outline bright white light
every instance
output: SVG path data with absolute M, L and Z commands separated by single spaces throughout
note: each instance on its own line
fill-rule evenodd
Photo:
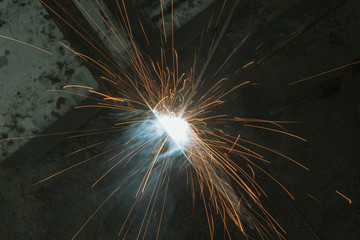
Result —
M 178 146 L 182 147 L 188 142 L 189 134 L 189 124 L 183 119 L 179 117 L 175 117 L 164 115 L 160 116 L 158 116 L 158 119 L 162 127 L 167 133 L 176 143 Z

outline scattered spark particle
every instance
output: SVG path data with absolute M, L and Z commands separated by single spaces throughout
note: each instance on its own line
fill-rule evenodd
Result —
M 349 203 L 350 205 L 352 203 L 351 199 L 344 195 L 338 191 L 336 189 L 336 193 L 338 194 L 347 200 Z
M 322 202 L 312 195 L 308 193 L 307 194 L 308 196 L 317 202 L 321 204 L 322 204 Z

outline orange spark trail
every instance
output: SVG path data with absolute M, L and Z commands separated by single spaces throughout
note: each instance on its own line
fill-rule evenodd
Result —
M 340 70 L 344 68 L 346 68 L 360 63 L 360 59 L 359 61 L 356 61 L 339 67 L 326 71 L 322 73 L 318 74 L 305 78 L 299 80 L 288 84 L 288 86 L 294 85 L 305 81 L 308 80 L 324 75 L 335 71 Z
M 344 195 L 338 191 L 336 189 L 336 193 L 338 194 L 347 200 L 349 203 L 350 205 L 352 203 L 351 199 Z
M 322 204 L 322 202 L 313 196 L 311 194 L 307 193 L 308 196 L 317 202 L 321 204 Z
M 22 41 L 9 37 L 2 35 L 0 35 L 0 37 L 14 41 L 22 44 L 33 48 L 41 51 L 50 55 L 52 55 L 54 54 L 50 52 L 36 46 Z

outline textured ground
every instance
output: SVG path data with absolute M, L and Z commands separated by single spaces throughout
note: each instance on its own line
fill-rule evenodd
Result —
M 37 1 L 9 1 L 5 0 L 0 3 L 0 34 L 9 37 L 34 45 L 51 53 L 51 55 L 16 42 L 0 38 L 0 73 L 1 77 L 0 86 L 0 138 L 26 136 L 38 134 L 44 130 L 82 100 L 81 98 L 61 93 L 47 92 L 42 90 L 58 90 L 68 84 L 83 84 L 97 88 L 97 84 L 87 70 L 71 51 L 66 50 L 59 42 L 68 45 L 62 34 L 41 4 Z M 12 154 L 27 142 L 26 140 L 13 142 L 0 142 L 0 163 Z

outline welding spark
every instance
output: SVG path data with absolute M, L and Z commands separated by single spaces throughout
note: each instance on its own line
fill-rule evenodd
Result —
M 130 21 L 126 10 L 125 1 L 116 1 L 119 13 L 119 25 L 125 36 L 118 33 L 111 21 L 104 21 L 119 41 L 126 49 L 129 59 L 119 52 L 127 68 L 107 56 L 105 51 L 95 47 L 90 41 L 79 33 L 78 34 L 91 44 L 96 52 L 108 60 L 108 65 L 63 46 L 86 61 L 98 67 L 103 74 L 101 79 L 116 88 L 116 94 L 97 92 L 85 86 L 71 85 L 64 88 L 76 87 L 85 89 L 96 96 L 97 104 L 80 107 L 98 107 L 118 110 L 125 116 L 113 128 L 75 135 L 70 137 L 79 137 L 95 134 L 103 134 L 109 132 L 120 131 L 121 126 L 127 125 L 122 134 L 122 145 L 114 147 L 54 174 L 36 183 L 40 183 L 87 162 L 104 154 L 114 154 L 107 160 L 113 164 L 92 186 L 93 187 L 117 167 L 122 167 L 122 181 L 94 212 L 73 237 L 73 240 L 105 204 L 126 182 L 131 196 L 135 195 L 136 199 L 133 204 L 118 235 L 126 237 L 140 208 L 144 207 L 137 238 L 146 239 L 149 229 L 155 228 L 151 223 L 159 223 L 156 238 L 158 240 L 160 227 L 163 217 L 172 169 L 179 172 L 184 169 L 195 199 L 195 183 L 199 186 L 200 195 L 203 200 L 211 236 L 214 237 L 214 214 L 220 216 L 224 223 L 225 230 L 230 234 L 226 226 L 227 218 L 231 219 L 246 237 L 248 228 L 255 229 L 264 240 L 274 236 L 279 239 L 284 239 L 282 228 L 263 207 L 259 197 L 267 195 L 255 180 L 255 172 L 263 173 L 287 190 L 262 168 L 261 163 L 271 163 L 255 150 L 262 149 L 282 157 L 306 169 L 306 167 L 279 152 L 251 141 L 239 134 L 233 136 L 231 131 L 223 126 L 240 122 L 249 123 L 242 126 L 281 133 L 291 137 L 306 140 L 287 132 L 281 122 L 244 118 L 228 118 L 226 114 L 219 114 L 219 105 L 223 104 L 229 93 L 250 82 L 234 83 L 230 90 L 222 87 L 226 79 L 219 79 L 216 83 L 205 86 L 203 76 L 210 58 L 196 80 L 194 66 L 182 74 L 179 70 L 178 55 L 173 45 L 171 51 L 173 67 L 167 65 L 165 51 L 161 49 L 161 62 L 156 62 L 143 56 L 134 41 Z M 77 5 L 88 15 L 79 2 L 74 0 Z M 102 1 L 98 1 L 99 7 L 104 11 Z M 162 204 L 161 210 L 156 209 L 157 204 Z M 50 10 L 55 13 L 53 9 L 40 0 Z M 180 161 L 168 161 L 176 158 Z M 210 195 L 206 201 L 206 192 Z M 160 1 L 161 7 L 165 1 Z M 166 42 L 166 32 L 163 37 Z M 153 220 L 158 216 L 158 222 Z M 265 124 L 272 126 L 265 128 Z
M 164 133 L 164 131 L 166 132 L 175 143 L 178 146 L 182 148 L 185 146 L 189 143 L 189 133 L 190 127 L 187 121 L 184 119 L 180 117 L 171 116 L 167 115 L 159 115 L 157 119 L 158 120 L 156 125 L 160 133 Z
M 281 228 L 263 207 L 259 198 L 261 194 L 266 195 L 255 181 L 255 170 L 265 172 L 258 163 L 269 162 L 247 145 L 265 149 L 282 156 L 281 154 L 245 139 L 239 135 L 235 137 L 229 135 L 227 130 L 222 130 L 224 123 L 237 122 L 237 118 L 227 119 L 225 114 L 218 114 L 219 106 L 224 103 L 228 94 L 249 82 L 235 83 L 230 90 L 222 86 L 229 79 L 218 79 L 216 83 L 203 85 L 203 75 L 210 60 L 205 65 L 199 77 L 195 78 L 195 65 L 183 73 L 179 71 L 178 54 L 172 46 L 172 67 L 167 65 L 165 51 L 161 49 L 161 61 L 157 62 L 142 56 L 134 41 L 130 22 L 127 16 L 125 1 L 117 1 L 120 14 L 119 23 L 124 36 L 119 34 L 112 24 L 107 25 L 126 49 L 129 59 L 119 52 L 125 62 L 123 65 L 107 56 L 100 48 L 94 48 L 100 55 L 109 61 L 108 65 L 62 45 L 82 59 L 98 67 L 103 74 L 101 79 L 116 90 L 115 94 L 97 92 L 85 86 L 71 85 L 64 88 L 81 88 L 96 95 L 97 104 L 80 107 L 97 107 L 119 110 L 124 116 L 113 128 L 75 135 L 69 137 L 79 137 L 110 132 L 119 131 L 121 126 L 127 125 L 122 133 L 121 146 L 115 146 L 97 155 L 82 161 L 58 172 L 34 184 L 36 185 L 57 176 L 104 154 L 113 154 L 107 161 L 112 165 L 91 185 L 94 187 L 118 167 L 122 169 L 120 183 L 99 206 L 74 235 L 73 240 L 78 235 L 115 193 L 122 194 L 119 190 L 126 181 L 128 191 L 125 196 L 136 196 L 135 200 L 129 201 L 132 205 L 118 235 L 125 239 L 135 218 L 140 219 L 137 239 L 142 238 L 158 239 L 161 222 L 166 214 L 164 210 L 172 172 L 186 172 L 187 182 L 191 186 L 193 199 L 198 195 L 202 197 L 211 238 L 214 238 L 214 219 L 215 213 L 222 219 L 226 232 L 231 237 L 226 225 L 227 219 L 231 219 L 245 236 L 247 228 L 257 229 L 261 237 L 266 238 L 271 235 L 276 235 L 279 239 L 283 238 Z M 147 232 L 155 228 L 153 224 L 158 224 L 156 237 Z M 245 162 L 252 173 L 249 173 L 241 167 Z M 74 0 L 79 7 L 85 11 L 78 1 Z M 274 126 L 280 126 L 275 122 L 268 122 Z M 248 118 L 246 122 L 258 122 Z M 200 191 L 194 193 L 197 185 Z M 41 1 L 51 11 L 56 12 Z M 257 127 L 248 123 L 247 127 Z M 140 208 L 144 211 L 138 216 Z M 93 43 L 83 37 L 86 42 Z M 162 208 L 156 208 L 160 203 Z M 272 179 L 272 175 L 265 173 Z M 99 6 L 103 9 L 100 1 Z

